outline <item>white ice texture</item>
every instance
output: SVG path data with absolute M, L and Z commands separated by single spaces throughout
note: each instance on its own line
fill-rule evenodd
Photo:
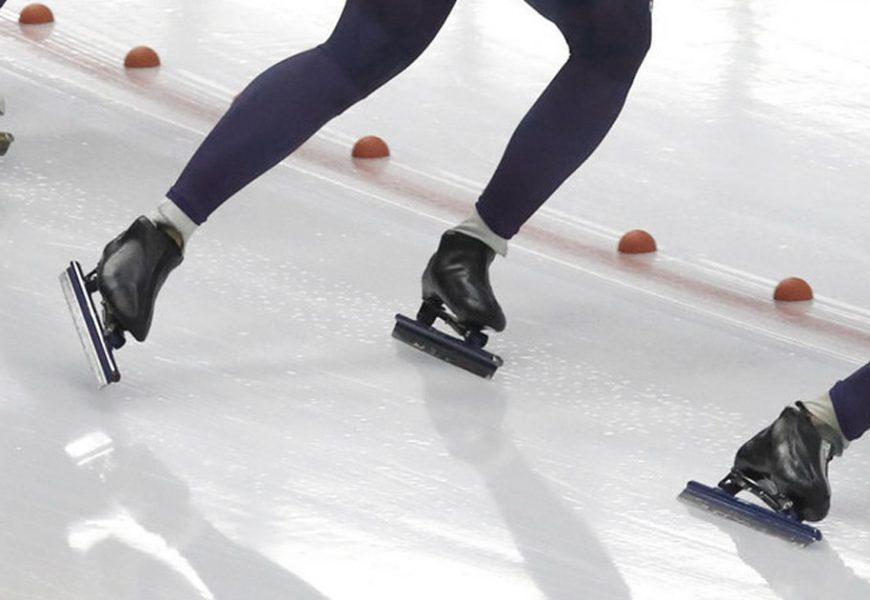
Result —
M 11 0 L 0 12 L 0 91 L 8 105 L 0 125 L 17 139 L 0 166 L 0 596 L 5 600 L 246 599 L 555 599 L 870 598 L 870 453 L 861 440 L 832 466 L 834 500 L 823 543 L 806 550 L 690 510 L 674 499 L 690 477 L 713 484 L 727 470 L 737 447 L 793 400 L 815 396 L 870 358 L 870 213 L 869 4 L 859 0 L 662 0 L 656 3 L 654 45 L 620 121 L 595 157 L 536 216 L 492 271 L 510 326 L 490 344 L 507 363 L 489 383 L 391 340 L 392 315 L 417 309 L 420 274 L 443 228 L 464 218 L 495 165 L 514 127 L 567 54 L 556 30 L 519 0 L 462 0 L 430 50 L 400 78 L 336 120 L 287 161 L 226 204 L 191 241 L 187 255 L 162 292 L 150 338 L 119 353 L 123 382 L 97 393 L 57 285 L 57 274 L 72 258 L 93 267 L 105 242 L 158 202 L 197 145 L 239 90 L 267 65 L 325 39 L 341 8 L 340 0 L 53 1 L 54 26 L 21 29 L 16 17 L 26 0 Z M 806 278 L 818 294 L 811 305 L 776 307 L 770 298 L 775 282 L 792 275 Z M 657 257 L 619 258 L 613 250 L 620 233 L 638 227 L 654 233 L 661 247 Z M 158 49 L 164 64 L 156 75 L 126 74 L 120 66 L 126 50 L 141 43 Z M 353 140 L 371 133 L 388 140 L 394 155 L 389 161 L 356 164 L 348 158 Z

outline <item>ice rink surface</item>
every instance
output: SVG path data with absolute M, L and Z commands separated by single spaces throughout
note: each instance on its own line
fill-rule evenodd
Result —
M 394 312 L 417 310 L 420 274 L 443 229 L 465 215 L 497 162 L 515 124 L 566 57 L 558 32 L 519 0 L 461 0 L 430 51 L 397 80 L 336 120 L 294 156 L 226 204 L 191 241 L 184 263 L 163 289 L 150 339 L 119 352 L 123 382 L 97 392 L 61 296 L 56 276 L 71 258 L 93 267 L 105 242 L 157 202 L 234 95 L 265 66 L 325 39 L 342 5 L 338 0 L 251 0 L 53 1 L 55 27 L 22 30 L 16 22 L 23 0 L 11 0 L 0 12 L 0 90 L 8 102 L 0 127 L 17 137 L 0 166 L 0 591 L 2 600 L 85 599 L 557 599 L 870 598 L 870 447 L 859 441 L 832 465 L 833 505 L 822 543 L 805 550 L 691 510 L 675 499 L 690 477 L 713 484 L 727 471 L 736 448 L 792 401 L 817 395 L 870 357 L 870 249 L 867 242 L 870 128 L 869 4 L 859 0 L 657 0 L 654 43 L 623 116 L 602 148 L 530 223 L 492 274 L 510 326 L 490 344 L 507 364 L 486 382 L 400 345 L 389 337 Z M 808 279 L 819 297 L 810 305 L 778 307 L 769 299 L 775 282 L 792 274 Z M 657 257 L 618 258 L 613 248 L 620 233 L 638 227 L 652 231 L 661 246 Z M 119 66 L 126 50 L 141 43 L 155 47 L 165 63 L 155 77 L 127 75 Z M 355 163 L 348 158 L 352 142 L 366 133 L 383 136 L 394 151 L 390 161 Z

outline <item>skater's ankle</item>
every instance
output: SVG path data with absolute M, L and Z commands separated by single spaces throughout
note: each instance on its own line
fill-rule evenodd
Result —
M 158 228 L 169 236 L 178 246 L 180 251 L 184 251 L 185 241 L 182 235 L 174 228 L 168 225 L 161 223 L 160 224 L 156 224 Z
M 170 236 L 177 244 L 182 251 L 185 247 L 189 239 L 197 229 L 198 225 L 170 200 L 165 198 L 158 206 L 147 215 L 148 219 L 152 221 L 155 225 Z
M 508 249 L 508 240 L 493 232 L 479 214 L 475 208 L 468 218 L 453 228 L 451 230 L 479 240 L 488 246 L 496 253 L 504 257 L 507 253 Z
M 843 434 L 827 394 L 825 396 L 813 401 L 804 402 L 799 401 L 795 404 L 805 413 L 823 440 L 831 444 L 831 456 L 841 456 L 843 452 L 850 444 Z

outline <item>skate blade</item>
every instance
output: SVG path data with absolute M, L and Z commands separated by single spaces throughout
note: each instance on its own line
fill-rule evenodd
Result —
M 491 379 L 496 371 L 503 363 L 501 358 L 482 349 L 471 346 L 458 339 L 445 334 L 433 328 L 397 313 L 395 326 L 392 333 L 393 337 L 415 348 L 486 379 Z
M 698 505 L 726 518 L 804 546 L 823 539 L 821 531 L 790 516 L 740 499 L 717 487 L 709 487 L 694 481 L 689 481 L 686 488 L 678 497 L 683 500 Z
M 115 362 L 112 351 L 106 343 L 104 336 L 104 329 L 91 297 L 87 290 L 82 269 L 78 262 L 72 261 L 67 269 L 60 274 L 60 283 L 83 348 L 100 386 L 100 388 L 120 380 L 120 373 Z

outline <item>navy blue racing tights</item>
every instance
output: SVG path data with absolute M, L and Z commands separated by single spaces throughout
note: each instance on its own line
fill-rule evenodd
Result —
M 426 49 L 446 20 L 456 0 L 348 0 L 333 33 L 323 44 L 284 60 L 262 73 L 244 90 L 200 146 L 167 196 L 199 225 L 228 198 L 289 155 L 328 122 L 402 72 Z M 570 53 L 567 61 L 521 122 L 509 142 L 501 162 L 477 203 L 478 213 L 495 233 L 508 239 L 594 151 L 611 128 L 623 106 L 636 73 L 650 45 L 651 31 L 650 0 L 526 0 L 534 9 L 557 26 L 567 42 Z

